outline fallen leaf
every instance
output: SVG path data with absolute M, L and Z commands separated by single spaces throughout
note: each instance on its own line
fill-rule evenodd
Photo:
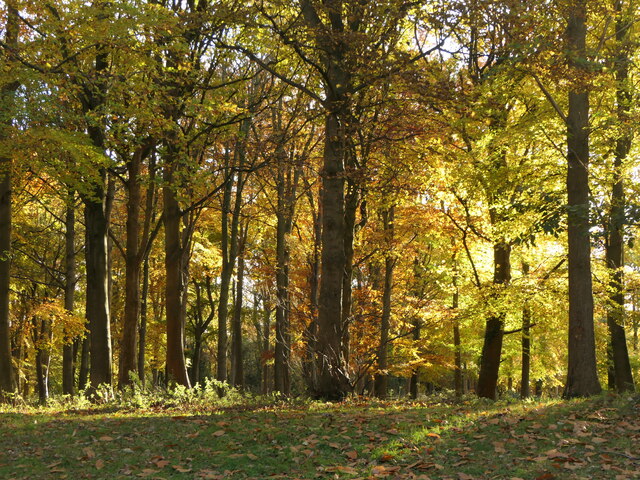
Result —
M 104 461 L 102 459 L 98 459 L 95 464 L 95 468 L 98 470 L 101 470 L 104 466 Z

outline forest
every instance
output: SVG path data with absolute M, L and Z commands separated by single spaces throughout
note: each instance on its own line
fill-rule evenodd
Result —
M 109 397 L 127 389 L 201 388 L 336 401 L 361 395 L 383 399 L 451 392 L 456 397 L 590 397 L 603 391 L 633 392 L 639 368 L 640 253 L 635 243 L 640 216 L 638 144 L 638 4 L 633 0 L 443 0 L 439 1 L 367 0 L 3 0 L 0 39 L 0 399 L 45 403 L 58 396 Z

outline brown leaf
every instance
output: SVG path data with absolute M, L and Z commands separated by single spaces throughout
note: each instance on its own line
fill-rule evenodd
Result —
M 95 453 L 91 448 L 87 447 L 86 447 L 82 449 L 82 450 L 86 457 L 90 459 L 95 457 Z
M 357 451 L 353 450 L 345 453 L 346 456 L 351 460 L 356 460 L 358 457 Z
M 211 434 L 215 437 L 219 437 L 222 436 L 226 433 L 225 430 L 219 430 Z
M 95 468 L 98 470 L 101 470 L 104 466 L 104 461 L 102 459 L 98 459 L 95 464 Z
M 105 441 L 105 442 L 109 441 L 113 441 L 114 440 L 113 437 L 112 437 L 106 435 L 99 437 L 100 442 L 101 441 Z

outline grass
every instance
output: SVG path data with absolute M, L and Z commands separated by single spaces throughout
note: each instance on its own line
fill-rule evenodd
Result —
M 490 403 L 473 400 L 459 403 L 354 401 L 337 404 L 310 403 L 261 406 L 240 405 L 221 408 L 199 404 L 198 408 L 165 405 L 141 408 L 93 407 L 79 410 L 54 408 L 3 410 L 0 414 L 0 479 L 101 479 L 105 478 L 266 479 L 448 479 L 459 480 L 482 479 L 640 479 L 640 410 L 638 399 L 603 396 L 588 400 L 499 403 Z

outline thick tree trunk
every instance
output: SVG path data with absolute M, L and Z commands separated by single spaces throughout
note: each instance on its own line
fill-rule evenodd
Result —
M 492 399 L 496 399 L 496 392 L 504 331 L 504 314 L 500 306 L 500 311 L 491 313 L 486 323 L 479 378 L 477 392 L 478 396 Z M 504 242 L 499 242 L 494 245 L 494 273 L 493 284 L 498 288 L 505 286 L 509 283 L 511 276 L 510 258 L 511 250 L 510 245 Z
M 71 314 L 74 310 L 74 304 L 76 281 L 75 254 L 75 207 L 73 203 L 74 195 L 70 192 L 65 221 L 65 295 L 64 300 L 65 310 Z M 74 395 L 75 349 L 75 342 L 69 338 L 65 338 L 63 349 L 62 384 L 64 394 L 69 395 Z
M 625 199 L 622 169 L 631 147 L 632 134 L 628 126 L 630 122 L 630 110 L 633 99 L 629 83 L 629 59 L 626 44 L 629 40 L 628 33 L 632 19 L 622 18 L 622 6 L 619 0 L 614 3 L 618 17 L 616 24 L 616 37 L 619 47 L 615 65 L 617 111 L 617 118 L 623 133 L 616 139 L 615 158 L 613 168 L 614 185 L 612 190 L 606 250 L 606 262 L 610 273 L 609 292 L 609 302 L 607 314 L 607 322 L 609 333 L 610 379 L 617 392 L 634 391 L 633 375 L 630 364 L 624 324 L 625 314 L 625 298 L 623 274 L 623 257 L 624 247 L 623 232 L 625 221 Z
M 173 179 L 173 165 L 166 165 L 164 172 L 165 187 L 163 186 L 165 242 L 165 270 L 166 274 L 165 289 L 167 342 L 166 361 L 168 380 L 190 388 L 190 383 L 187 373 L 184 352 L 184 322 L 182 316 L 182 299 L 183 287 L 182 257 L 183 257 L 180 228 L 182 216 L 178 202 L 175 183 Z
M 105 194 L 102 187 L 95 185 L 93 199 L 85 199 L 85 214 L 86 244 L 85 251 L 87 286 L 87 301 L 86 310 L 89 323 L 90 335 L 90 360 L 89 377 L 90 385 L 93 390 L 104 384 L 111 386 L 112 378 L 112 361 L 110 319 L 109 298 L 108 252 L 107 248 L 108 236 L 108 221 L 105 209 Z M 102 172 L 102 179 L 106 179 L 106 172 Z
M 12 394 L 15 388 L 11 350 L 10 331 L 10 277 L 11 255 L 11 222 L 12 218 L 11 203 L 11 188 L 12 184 L 11 175 L 11 157 L 5 153 L 0 156 L 0 401 L 4 401 L 6 394 Z M 18 83 L 10 83 L 2 88 L 0 92 L 3 108 L 0 114 L 0 140 L 6 140 L 9 136 L 9 130 L 12 122 L 13 98 L 18 87 Z M 19 15 L 14 1 L 8 0 L 7 5 L 7 15 L 5 35 L 5 43 L 11 48 L 16 49 L 18 44 L 19 26 Z M 7 49 L 3 49 L 3 55 L 7 56 Z
M 345 229 L 344 206 L 344 134 L 339 114 L 331 110 L 325 117 L 325 140 L 321 198 L 323 212 L 321 266 L 321 277 L 318 311 L 318 328 L 316 350 L 318 381 L 314 397 L 330 400 L 342 400 L 350 389 L 346 368 L 343 361 L 342 333 L 342 289 L 344 270 L 346 265 L 344 247 Z
M 589 162 L 589 92 L 583 87 L 574 87 L 569 93 L 569 108 L 567 118 L 567 150 L 568 238 L 569 314 L 568 367 L 567 379 L 564 392 L 566 398 L 587 396 L 599 393 L 601 389 L 597 374 L 595 348 L 591 267 L 590 263 L 589 198 L 588 166 Z M 570 7 L 567 31 L 568 63 L 570 67 L 578 71 L 585 70 L 587 63 L 585 50 L 586 36 L 586 19 L 587 13 L 586 0 L 579 0 Z

